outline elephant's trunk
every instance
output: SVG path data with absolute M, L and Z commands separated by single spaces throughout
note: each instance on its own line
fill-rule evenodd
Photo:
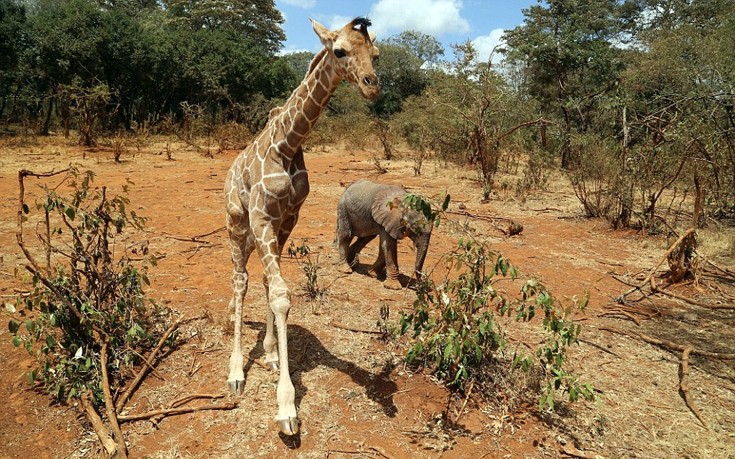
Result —
M 427 253 L 430 240 L 431 236 L 431 231 L 429 230 L 418 236 L 414 239 L 414 243 L 416 247 L 416 252 L 415 275 L 418 280 L 423 273 L 423 267 Z

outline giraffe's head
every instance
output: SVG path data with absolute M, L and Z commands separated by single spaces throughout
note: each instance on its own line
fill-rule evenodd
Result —
M 331 31 L 312 19 L 312 24 L 315 31 L 325 48 L 327 58 L 331 60 L 336 69 L 338 75 L 356 85 L 364 97 L 371 100 L 375 99 L 379 93 L 378 79 L 373 68 L 373 63 L 378 57 L 379 53 L 378 49 L 374 44 L 375 34 L 367 31 L 370 21 L 365 18 L 357 18 L 336 31 Z

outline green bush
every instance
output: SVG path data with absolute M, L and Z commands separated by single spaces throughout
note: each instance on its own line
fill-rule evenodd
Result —
M 472 381 L 481 379 L 488 368 L 503 364 L 500 358 L 508 346 L 506 338 L 508 331 L 503 329 L 497 319 L 501 315 L 510 315 L 514 312 L 518 321 L 531 321 L 539 310 L 543 311 L 542 331 L 546 339 L 535 351 L 535 357 L 516 353 L 506 371 L 510 374 L 516 367 L 527 371 L 538 370 L 544 383 L 540 394 L 539 409 L 554 408 L 556 390 L 568 393 L 569 400 L 575 401 L 581 396 L 589 400 L 594 398 L 592 385 L 580 382 L 567 368 L 569 346 L 577 342 L 581 327 L 573 318 L 574 311 L 586 307 L 586 301 L 573 301 L 571 305 L 565 307 L 539 282 L 530 279 L 522 286 L 519 299 L 511 299 L 494 286 L 499 279 L 516 279 L 519 273 L 505 257 L 491 251 L 482 243 L 460 239 L 457 248 L 445 256 L 447 273 L 441 283 L 436 284 L 427 276 L 418 283 L 412 311 L 401 314 L 399 332 L 402 336 L 411 331 L 412 341 L 406 354 L 407 363 L 428 368 L 451 389 L 464 392 Z
M 44 198 L 38 202 L 34 213 L 24 201 L 21 187 L 20 246 L 28 260 L 27 268 L 31 274 L 32 289 L 28 295 L 19 296 L 14 303 L 5 304 L 12 317 L 8 324 L 14 346 L 22 347 L 35 358 L 37 365 L 29 371 L 29 383 L 40 381 L 45 389 L 58 401 L 63 402 L 91 391 L 95 405 L 100 405 L 103 399 L 101 364 L 101 350 L 104 343 L 108 345 L 108 371 L 111 391 L 116 392 L 141 362 L 142 356 L 156 345 L 168 325 L 170 311 L 145 298 L 144 288 L 149 282 L 147 274 L 148 266 L 156 260 L 147 256 L 147 242 L 132 243 L 119 240 L 127 229 L 142 230 L 145 219 L 128 210 L 129 200 L 123 196 L 108 197 L 105 188 L 92 189 L 93 172 L 81 174 L 72 168 L 64 181 L 72 188 L 71 196 L 66 197 L 56 193 L 61 187 L 50 188 L 43 186 Z M 28 247 L 22 239 L 22 223 L 34 223 L 42 247 Z M 45 253 L 45 266 L 36 260 L 34 253 Z M 21 170 L 21 186 L 23 177 L 37 175 Z

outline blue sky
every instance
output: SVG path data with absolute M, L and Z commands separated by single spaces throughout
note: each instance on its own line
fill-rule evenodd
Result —
M 283 52 L 306 51 L 317 52 L 321 46 L 311 27 L 309 18 L 313 18 L 332 30 L 342 26 L 357 16 L 368 16 L 373 22 L 371 30 L 377 33 L 379 39 L 398 34 L 406 30 L 415 30 L 434 36 L 445 46 L 445 57 L 451 56 L 450 44 L 472 41 L 479 53 L 480 60 L 487 60 L 492 50 L 498 43 L 504 29 L 510 29 L 523 23 L 523 9 L 536 4 L 537 0 L 312 0 L 277 0 L 276 5 L 286 18 L 283 27 L 287 37 Z

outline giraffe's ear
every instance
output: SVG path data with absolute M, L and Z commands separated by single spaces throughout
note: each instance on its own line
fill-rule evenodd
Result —
M 326 48 L 331 49 L 334 41 L 337 35 L 335 32 L 330 31 L 324 26 L 318 22 L 310 18 L 312 25 L 313 29 L 320 39 L 322 43 Z
M 371 43 L 375 43 L 377 37 L 376 36 L 375 32 L 369 32 L 369 36 Z

